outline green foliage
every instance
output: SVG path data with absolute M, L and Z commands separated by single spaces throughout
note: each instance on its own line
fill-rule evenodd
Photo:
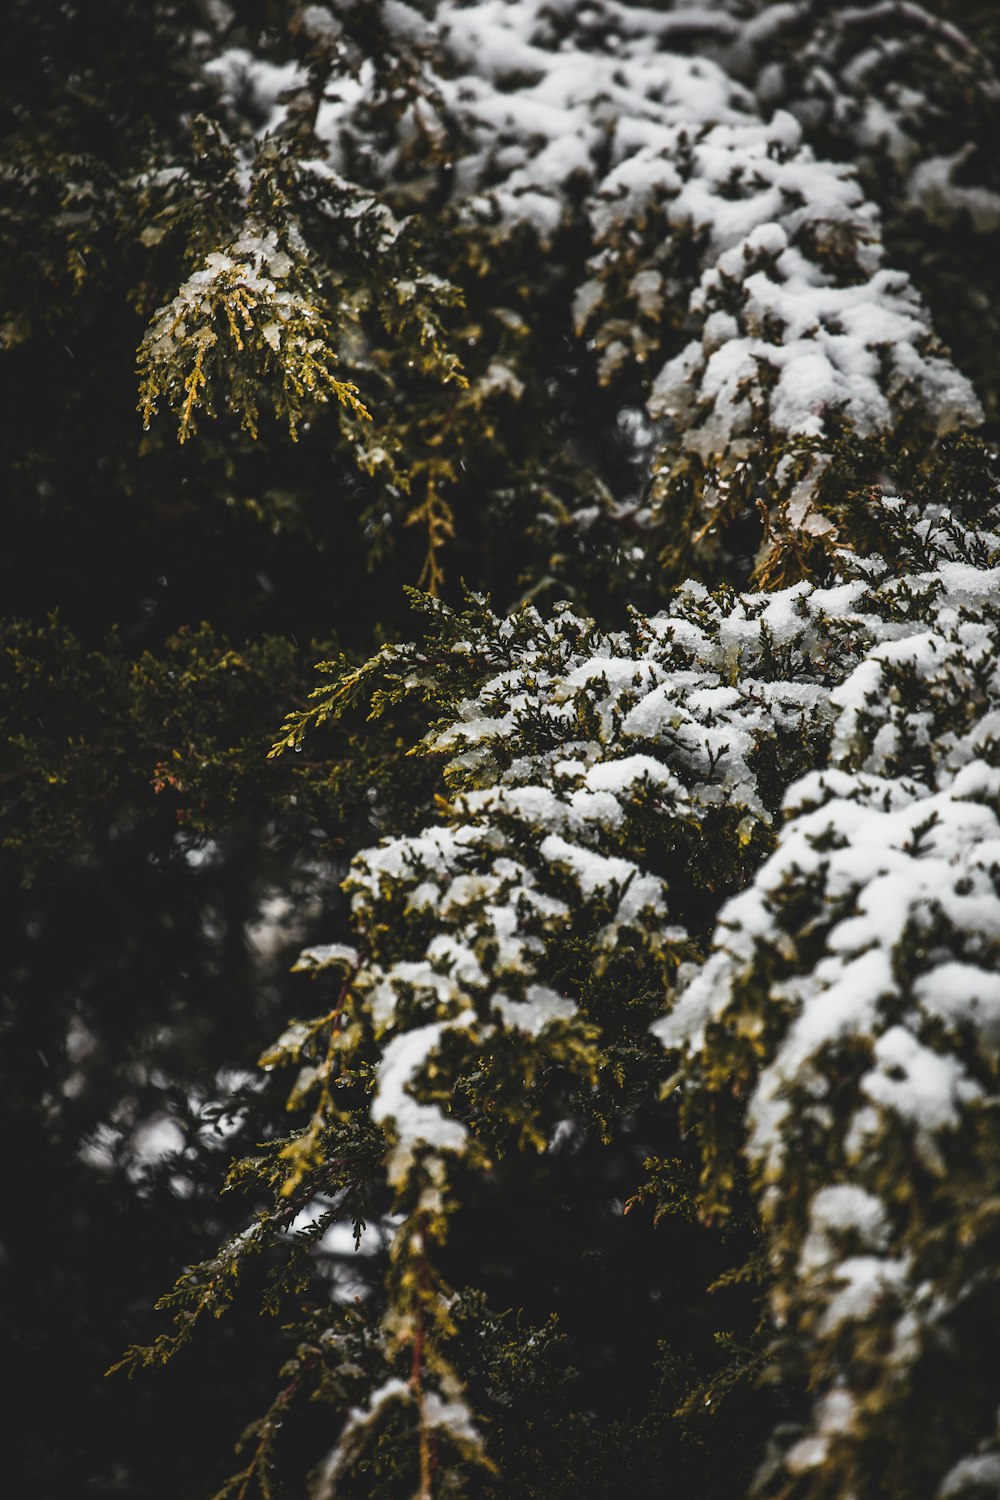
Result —
M 1 1122 L 12 1147 L 0 1252 L 11 1481 L 40 1500 L 93 1492 L 341 1500 L 652 1500 L 668 1489 L 709 1500 L 967 1500 L 996 1491 L 997 1175 L 997 508 L 996 421 L 997 25 L 980 3 L 617 5 L 151 0 L 41 8 L 13 0 L 0 59 L 0 326 L 7 545 L 0 561 L 0 877 L 4 881 Z

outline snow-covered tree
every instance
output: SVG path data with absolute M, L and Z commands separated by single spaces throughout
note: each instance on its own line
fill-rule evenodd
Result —
M 304 405 L 331 400 L 339 416 L 325 437 L 372 482 L 362 519 L 376 555 L 409 526 L 425 539 L 420 582 L 438 592 L 449 552 L 483 536 L 502 553 L 513 522 L 523 544 L 497 582 L 589 598 L 586 576 L 612 577 L 621 603 L 649 593 L 652 559 L 664 566 L 647 603 L 693 569 L 731 577 L 752 554 L 762 581 L 799 575 L 834 537 L 845 489 L 880 476 L 877 461 L 859 462 L 859 442 L 894 435 L 918 447 L 982 415 L 976 398 L 938 343 L 909 276 L 885 263 L 878 209 L 853 165 L 818 157 L 778 93 L 809 123 L 813 114 L 799 96 L 819 86 L 812 51 L 780 5 L 746 21 L 719 13 L 741 72 L 768 73 L 756 53 L 766 43 L 797 62 L 773 65 L 765 103 L 709 56 L 670 50 L 694 18 L 667 10 L 658 18 L 600 2 L 581 10 L 524 0 L 511 6 L 312 5 L 291 16 L 297 54 L 280 63 L 233 44 L 202 66 L 218 86 L 221 124 L 195 128 L 193 161 L 141 174 L 120 190 L 147 225 L 140 237 L 162 264 L 168 244 L 189 272 L 154 315 L 140 351 L 144 421 L 173 409 L 182 442 L 203 416 L 230 413 L 255 435 L 263 392 L 296 436 Z M 870 78 L 851 53 L 841 72 L 859 94 L 843 103 L 847 146 L 910 169 L 909 198 L 935 174 L 911 140 L 936 103 L 898 82 L 880 134 L 871 119 Z M 896 71 L 917 70 L 929 34 L 968 67 L 962 35 L 913 7 Z M 586 400 L 611 452 L 571 431 L 555 455 L 546 433 Z M 828 22 L 835 54 L 880 24 L 876 6 L 866 21 L 839 9 Z M 987 186 L 970 186 L 962 210 L 985 232 L 998 196 Z M 987 75 L 974 97 L 995 102 L 996 81 Z
M 124 839 L 155 869 L 227 870 L 236 916 L 206 912 L 184 973 L 255 932 L 258 956 L 237 974 L 258 1018 L 232 1027 L 264 1071 L 231 1102 L 217 1062 L 196 1085 L 198 1018 L 173 1010 L 84 1143 L 114 1140 L 134 1183 L 148 1090 L 172 1090 L 190 1163 L 199 1116 L 239 1119 L 225 1222 L 205 1222 L 166 1305 L 174 1327 L 127 1350 L 127 1368 L 167 1363 L 210 1319 L 257 1302 L 286 1325 L 286 1359 L 221 1496 L 304 1489 L 323 1497 L 779 1495 L 784 1500 L 967 1500 L 1000 1493 L 997 1097 L 1000 1035 L 1000 495 L 992 432 L 997 224 L 995 36 L 975 5 L 714 3 L 642 7 L 617 0 L 335 0 L 323 5 L 120 5 L 117 86 L 104 121 L 93 90 L 106 65 L 73 5 L 51 23 L 18 7 L 19 38 L 35 38 L 51 97 L 40 108 L 12 76 L 5 151 L 5 349 L 13 373 L 66 390 L 67 433 L 49 451 L 31 427 L 10 446 L 21 515 L 39 503 L 78 534 L 81 492 L 105 515 L 170 516 L 168 551 L 188 590 L 169 634 L 99 641 L 67 542 L 58 542 L 72 625 L 29 617 L 6 628 L 13 879 L 47 883 L 65 858 L 84 884 Z M 66 1132 L 100 1027 L 89 998 L 66 1033 L 67 1080 L 45 1096 L 53 1133 Z M 199 525 L 225 588 L 197 632 Z M 138 431 L 123 437 L 119 392 L 138 358 Z M 318 688 L 302 681 L 305 629 L 326 635 Z M 304 940 L 291 990 L 279 986 L 272 956 Z M 290 1123 L 274 1107 L 291 1066 Z M 84 384 L 56 356 L 92 364 Z

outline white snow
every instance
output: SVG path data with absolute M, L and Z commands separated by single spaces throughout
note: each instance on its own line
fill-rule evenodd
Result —
M 535 984 L 527 987 L 525 1001 L 515 1001 L 499 993 L 493 996 L 491 1004 L 508 1028 L 519 1030 L 529 1036 L 536 1037 L 549 1025 L 557 1021 L 571 1019 L 577 1012 L 577 1005 L 543 985 Z
M 389 1182 L 396 1187 L 404 1181 L 416 1149 L 426 1146 L 435 1151 L 461 1152 L 465 1146 L 468 1131 L 459 1121 L 447 1118 L 437 1106 L 419 1102 L 409 1088 L 450 1026 L 448 1022 L 435 1022 L 396 1035 L 385 1045 L 377 1071 L 376 1092 L 371 1108 L 372 1119 L 377 1123 L 391 1122 L 395 1139 L 388 1167 Z

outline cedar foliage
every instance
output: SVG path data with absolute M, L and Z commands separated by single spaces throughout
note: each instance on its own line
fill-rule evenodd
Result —
M 342 1497 L 755 1495 L 785 1500 L 971 1500 L 1000 1492 L 996 1409 L 1000 851 L 997 389 L 997 30 L 991 7 L 965 0 L 854 5 L 718 0 L 700 6 L 376 0 L 14 4 L 4 27 L 0 235 L 7 540 L 3 568 L 4 1115 L 12 1169 L 0 1234 L 11 1439 L 3 1463 L 19 1493 Z

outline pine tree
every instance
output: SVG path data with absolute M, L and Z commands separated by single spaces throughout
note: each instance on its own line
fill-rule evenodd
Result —
M 985 419 L 994 422 L 996 28 L 975 5 L 587 4 L 136 5 L 118 0 L 107 35 L 72 5 L 51 18 L 15 6 L 4 122 L 4 329 L 12 506 L 4 836 L 11 918 L 11 1109 L 32 1123 L 11 1203 L 71 1204 L 88 1247 L 107 1227 L 86 1205 L 95 1179 L 129 1224 L 116 1250 L 87 1255 L 111 1279 L 151 1224 L 171 1226 L 127 1292 L 140 1303 L 171 1256 L 181 1265 L 165 1329 L 136 1308 L 112 1411 L 139 1411 L 147 1442 L 177 1419 L 200 1437 L 158 1477 L 121 1440 L 96 1483 L 235 1496 L 580 1496 L 750 1493 L 807 1500 L 996 1494 L 997 950 L 998 476 Z M 45 1454 L 41 1425 L 26 1437 L 23 1480 L 47 1495 L 80 1479 Z M 12 1344 L 36 1373 L 33 1295 Z M 27 1242 L 11 1227 L 9 1275 L 26 1277 Z M 229 1479 L 223 1450 L 249 1421 Z

